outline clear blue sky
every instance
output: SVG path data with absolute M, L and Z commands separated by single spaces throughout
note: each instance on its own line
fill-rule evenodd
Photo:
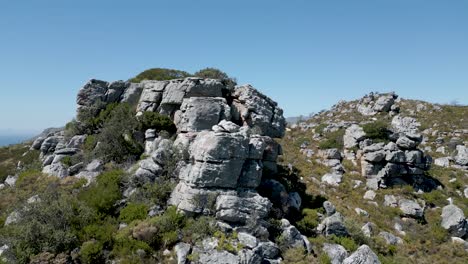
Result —
M 218 67 L 236 77 L 240 83 L 250 83 L 279 102 L 287 116 L 311 113 L 329 107 L 339 100 L 357 98 L 371 91 L 395 91 L 405 98 L 417 98 L 434 102 L 447 103 L 453 100 L 468 104 L 468 0 L 407 0 L 279 1 L 267 0 L 229 1 L 211 0 L 163 1 L 73 0 L 14 1 L 0 0 L 0 130 L 37 131 L 46 127 L 63 125 L 75 115 L 75 96 L 79 88 L 90 78 L 109 80 L 127 79 L 148 68 L 163 67 L 182 69 L 192 72 L 207 66 Z

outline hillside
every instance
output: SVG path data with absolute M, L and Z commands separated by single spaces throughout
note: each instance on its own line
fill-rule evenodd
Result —
M 468 224 L 465 217 L 468 213 L 468 124 L 468 107 L 440 105 L 401 99 L 396 94 L 370 94 L 357 101 L 339 103 L 332 108 L 288 127 L 281 106 L 251 85 L 237 85 L 234 79 L 216 69 L 208 68 L 194 74 L 157 68 L 146 71 L 128 81 L 110 82 L 92 79 L 81 88 L 77 96 L 77 116 L 62 129 L 49 131 L 29 143 L 0 148 L 0 263 L 246 263 L 251 264 L 272 263 L 465 263 L 468 256 Z
M 367 95 L 359 100 L 347 102 L 341 101 L 329 110 L 317 114 L 306 121 L 289 126 L 285 136 L 280 142 L 283 148 L 282 164 L 291 168 L 306 184 L 309 193 L 322 195 L 333 204 L 344 217 L 344 223 L 350 235 L 345 241 L 331 237 L 325 238 L 315 233 L 310 243 L 338 242 L 349 251 L 364 242 L 379 254 L 382 263 L 466 263 L 468 244 L 458 237 L 467 238 L 466 217 L 468 213 L 468 162 L 467 158 L 468 126 L 468 106 L 438 105 L 420 101 L 402 99 L 393 94 L 376 94 Z M 403 147 L 402 135 L 413 145 Z M 311 213 L 303 209 L 304 216 Z M 316 208 L 317 213 L 323 208 Z M 454 219 L 448 220 L 449 215 Z

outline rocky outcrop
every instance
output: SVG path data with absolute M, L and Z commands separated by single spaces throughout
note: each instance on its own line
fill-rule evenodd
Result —
M 430 156 L 425 155 L 423 151 L 417 148 L 422 140 L 422 135 L 417 133 L 418 124 L 417 126 L 412 118 L 402 118 L 396 115 L 393 119 L 388 143 L 379 142 L 375 143 L 370 139 L 366 138 L 365 134 L 361 127 L 357 125 L 353 125 L 346 129 L 344 137 L 345 147 L 345 155 L 348 159 L 355 160 L 359 160 L 362 169 L 361 173 L 367 180 L 367 187 L 370 189 L 376 189 L 390 185 L 402 183 L 406 182 L 424 190 L 433 189 L 438 185 L 434 182 L 428 181 L 422 181 L 424 174 L 430 167 L 432 160 Z
M 370 93 L 362 98 L 359 102 L 357 106 L 357 111 L 363 115 L 372 116 L 380 112 L 390 112 L 391 114 L 395 114 L 398 112 L 398 108 L 394 105 L 396 100 L 398 96 L 393 93 L 382 94 L 376 93 Z
M 81 113 L 88 110 L 95 112 L 97 110 L 102 109 L 108 104 L 113 103 L 124 102 L 132 104 L 135 104 L 140 95 L 143 88 L 143 84 L 137 84 L 123 81 L 107 82 L 94 79 L 90 79 L 79 91 L 77 97 L 77 117 L 79 118 Z

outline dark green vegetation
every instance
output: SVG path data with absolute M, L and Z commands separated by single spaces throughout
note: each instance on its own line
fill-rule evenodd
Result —
M 132 197 L 139 202 L 119 203 L 128 178 L 127 174 L 117 169 L 111 169 L 97 177 L 97 181 L 86 187 L 82 187 L 85 181 L 74 178 L 57 179 L 46 176 L 37 171 L 26 171 L 21 174 L 16 187 L 3 190 L 0 194 L 0 208 L 1 216 L 0 241 L 10 241 L 19 263 L 27 263 L 35 256 L 47 252 L 54 255 L 64 252 L 68 254 L 76 248 L 80 250 L 73 256 L 83 263 L 102 263 L 106 257 L 119 259 L 124 263 L 155 263 L 163 261 L 162 249 L 172 246 L 183 237 L 184 241 L 197 241 L 214 233 L 212 218 L 204 217 L 195 219 L 186 217 L 176 212 L 175 208 L 170 207 L 162 214 L 148 218 L 149 207 L 155 205 L 155 200 L 148 200 Z M 155 196 L 167 198 L 162 182 L 147 185 L 138 195 L 152 197 L 158 190 L 164 193 Z M 3 227 L 6 216 L 14 210 L 22 216 L 18 222 Z M 39 201 L 27 204 L 25 201 L 34 194 L 39 194 Z M 138 249 L 143 249 L 148 253 L 143 256 L 138 254 Z M 158 204 L 164 208 L 166 200 L 158 200 Z M 119 228 L 120 221 L 129 225 L 123 228 Z
M 146 70 L 140 73 L 128 81 L 138 83 L 144 80 L 168 80 L 184 78 L 189 77 L 198 77 L 205 78 L 218 79 L 222 81 L 226 84 L 230 86 L 236 85 L 236 81 L 235 78 L 230 77 L 224 72 L 216 68 L 209 67 L 198 71 L 193 74 L 184 71 L 171 69 L 161 68 L 154 68 Z
M 76 135 L 84 134 L 88 134 L 84 147 L 84 159 L 88 161 L 98 157 L 106 161 L 113 161 L 119 163 L 137 160 L 143 152 L 144 131 L 150 128 L 154 129 L 159 132 L 164 130 L 172 134 L 177 130 L 169 117 L 152 112 L 145 112 L 142 116 L 136 117 L 136 112 L 131 106 L 125 103 L 113 103 L 108 105 L 103 109 L 93 114 L 86 110 L 79 113 L 79 121 L 75 120 L 67 124 L 65 133 L 69 137 Z
M 188 72 L 178 70 L 161 68 L 154 68 L 146 70 L 145 70 L 129 80 L 131 82 L 138 83 L 144 80 L 167 80 L 183 78 L 191 76 Z
M 343 140 L 343 136 L 345 131 L 344 129 L 340 129 L 338 130 L 333 132 L 329 132 L 324 134 L 325 139 L 319 143 L 318 147 L 321 149 L 328 149 L 332 148 L 343 149 L 344 144 Z
M 375 142 L 383 142 L 388 141 L 388 139 L 390 131 L 389 131 L 387 122 L 379 120 L 374 122 L 363 125 L 363 129 L 366 134 L 366 137 L 371 139 Z

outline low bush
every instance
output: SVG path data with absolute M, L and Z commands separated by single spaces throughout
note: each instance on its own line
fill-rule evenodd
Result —
M 316 235 L 316 228 L 319 224 L 319 220 L 318 215 L 316 210 L 306 208 L 302 210 L 302 218 L 300 221 L 296 222 L 296 227 L 300 230 L 302 234 L 308 236 L 312 236 Z
M 141 130 L 144 131 L 147 129 L 157 129 L 155 130 L 160 131 L 164 130 L 169 132 L 172 133 L 176 132 L 176 128 L 174 124 L 170 118 L 168 116 L 160 114 L 156 112 L 143 112 L 143 114 L 142 115 L 138 117 L 139 123 L 140 121 Z
M 321 141 L 318 146 L 321 149 L 328 149 L 332 148 L 343 149 L 344 145 L 343 137 L 345 132 L 344 128 L 336 131 L 328 133 L 325 136 L 325 140 Z
M 388 139 L 390 132 L 388 128 L 388 124 L 383 121 L 379 120 L 374 122 L 363 125 L 363 129 L 367 137 L 377 142 L 383 142 L 388 141 Z
M 83 243 L 80 249 L 80 259 L 84 264 L 88 264 L 99 263 L 103 262 L 103 256 L 102 252 L 103 250 L 103 246 L 100 242 L 93 240 L 92 241 L 88 241 Z
M 102 216 L 109 215 L 113 215 L 115 210 L 115 203 L 121 199 L 122 195 L 120 189 L 122 183 L 122 179 L 124 175 L 123 171 L 117 170 L 105 172 L 98 176 L 96 182 L 92 184 L 86 189 L 80 193 L 79 198 L 87 203 L 91 207 L 97 210 Z
M 184 71 L 171 69 L 161 68 L 153 68 L 144 71 L 140 73 L 136 76 L 130 79 L 129 81 L 134 83 L 138 83 L 144 80 L 165 80 L 178 79 L 188 77 L 191 75 L 189 73 Z
M 194 76 L 205 78 L 218 79 L 225 83 L 225 85 L 233 87 L 237 84 L 236 79 L 228 76 L 228 74 L 216 68 L 211 68 L 210 67 L 200 70 L 193 74 L 196 75 Z
M 135 220 L 139 220 L 147 218 L 148 206 L 144 204 L 132 203 L 130 203 L 120 211 L 120 213 L 119 220 L 126 223 L 129 223 Z

